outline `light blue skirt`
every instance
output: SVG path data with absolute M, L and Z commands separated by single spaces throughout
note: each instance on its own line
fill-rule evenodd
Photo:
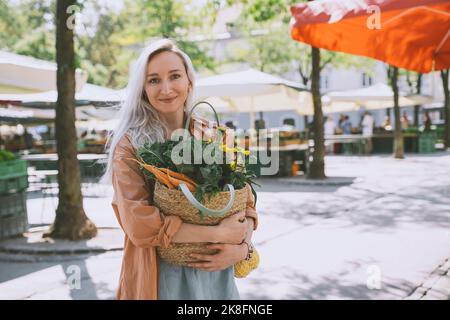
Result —
M 210 272 L 188 267 L 182 267 L 164 261 L 160 258 L 159 267 L 159 300 L 239 300 L 240 298 L 235 282 L 233 266 L 221 271 Z

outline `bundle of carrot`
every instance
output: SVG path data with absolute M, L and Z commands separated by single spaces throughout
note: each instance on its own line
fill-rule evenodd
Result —
M 197 184 L 191 179 L 185 175 L 171 170 L 167 168 L 159 168 L 155 166 L 137 160 L 133 158 L 128 158 L 128 159 L 136 162 L 142 167 L 153 174 L 157 180 L 163 184 L 170 189 L 174 189 L 179 187 L 179 185 L 184 183 L 192 193 L 196 190 Z

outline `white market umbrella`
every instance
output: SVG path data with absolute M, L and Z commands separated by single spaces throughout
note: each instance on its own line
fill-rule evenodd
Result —
M 56 111 L 53 109 L 39 109 L 26 107 L 14 106 L 8 106 L 8 108 L 0 108 L 0 120 L 3 118 L 13 119 L 17 119 L 18 122 L 23 121 L 30 121 L 31 119 L 42 120 L 46 120 L 53 121 L 56 115 Z M 92 118 L 91 116 L 85 113 L 83 109 L 88 109 L 94 107 L 84 107 L 80 108 L 76 108 L 75 113 L 76 119 L 82 120 L 86 120 Z
M 20 55 L 4 51 L 0 51 L 0 93 L 25 92 L 36 91 L 34 92 L 56 90 L 56 82 L 57 67 L 56 63 L 38 59 L 32 57 Z M 87 72 L 77 69 L 75 74 L 76 84 L 76 92 L 80 91 L 87 80 L 88 76 Z
M 97 105 L 104 106 L 109 104 L 113 105 L 117 104 L 124 99 L 124 90 L 115 90 L 87 83 L 86 83 L 80 91 L 75 93 L 75 101 L 77 106 L 82 105 Z M 31 108 L 50 109 L 54 109 L 57 99 L 57 91 L 53 90 L 49 91 L 36 93 L 14 93 L 0 94 L 0 104 L 11 104 L 29 107 Z
M 392 88 L 386 84 L 378 83 L 368 87 L 352 90 L 328 92 L 327 95 L 333 103 L 353 103 L 360 107 L 371 110 L 393 108 L 394 106 L 394 96 Z M 399 97 L 399 106 L 404 107 L 428 103 L 432 102 L 432 97 L 430 96 L 414 94 L 415 95 L 408 95 L 400 92 Z
M 243 71 L 223 74 L 199 79 L 196 84 L 195 99 L 201 100 L 208 98 L 218 98 L 229 103 L 230 112 L 249 112 L 251 121 L 250 126 L 254 127 L 255 112 L 293 110 L 300 113 L 302 109 L 300 92 L 308 90 L 300 84 L 252 69 Z
M 57 98 L 57 91 L 48 91 L 46 92 L 28 94 L 20 93 L 0 94 L 0 105 L 3 105 L 7 108 L 0 108 L 0 120 L 9 121 L 17 120 L 18 122 L 45 121 L 43 120 L 54 121 L 56 113 L 55 106 Z M 95 119 L 104 120 L 108 120 L 114 117 L 116 113 L 112 108 L 104 108 L 98 109 L 93 106 L 98 105 L 117 105 L 123 98 L 123 92 L 120 90 L 115 90 L 90 84 L 85 84 L 82 90 L 75 94 L 77 108 L 75 108 L 76 119 L 81 120 Z
M 354 102 L 348 101 L 332 101 L 327 95 L 323 95 L 321 99 L 322 101 L 322 110 L 324 114 L 339 113 L 356 111 L 361 108 Z M 310 92 L 300 92 L 300 103 L 302 106 L 301 110 L 296 110 L 299 115 L 314 115 L 314 111 L 313 102 L 312 96 Z

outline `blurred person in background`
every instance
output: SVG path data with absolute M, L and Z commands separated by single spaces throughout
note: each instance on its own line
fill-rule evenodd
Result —
M 361 124 L 362 130 L 362 134 L 366 141 L 365 148 L 366 146 L 365 151 L 366 155 L 371 153 L 373 148 L 372 143 L 372 139 L 374 123 L 374 119 L 371 114 L 367 111 L 364 114 L 363 119 Z
M 404 111 L 402 116 L 401 119 L 401 125 L 402 129 L 407 129 L 409 127 L 410 123 L 408 116 L 406 112 L 407 111 Z
M 349 119 L 349 116 L 345 114 L 343 122 L 342 121 L 341 126 L 343 133 L 344 134 L 351 134 L 352 125 Z
M 432 130 L 431 129 L 432 122 L 428 111 L 425 111 L 424 118 L 423 117 L 424 132 L 428 132 Z
M 392 129 L 392 127 L 390 117 L 389 115 L 386 115 L 381 126 L 387 131 L 391 131 Z

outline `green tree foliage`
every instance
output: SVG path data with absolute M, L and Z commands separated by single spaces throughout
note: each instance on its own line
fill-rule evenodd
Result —
M 79 62 L 81 68 L 87 71 L 89 75 L 88 82 L 114 88 L 121 88 L 126 85 L 129 64 L 133 56 L 131 50 L 128 50 L 121 44 L 119 35 L 123 32 L 125 27 L 123 19 L 120 12 L 109 6 L 98 2 L 94 0 L 87 0 L 83 2 L 82 11 L 80 17 L 80 30 L 76 33 L 77 55 Z
M 293 69 L 297 70 L 304 85 L 310 85 L 312 59 L 310 46 L 292 39 L 289 33 L 289 24 L 291 17 L 290 6 L 301 1 L 297 0 L 246 0 L 242 1 L 228 0 L 227 5 L 242 5 L 242 11 L 240 17 L 235 23 L 235 28 L 244 35 L 249 44 L 249 47 L 232 46 L 229 51 L 229 62 L 249 62 L 252 67 L 261 71 L 281 75 Z M 321 70 L 330 65 L 337 68 L 356 68 L 363 69 L 367 74 L 371 75 L 374 61 L 370 59 L 321 49 Z
M 124 0 L 122 6 L 116 2 L 89 0 L 78 0 L 77 5 L 80 9 L 76 21 L 75 43 L 76 65 L 89 73 L 88 82 L 119 89 L 126 85 L 130 63 L 136 58 L 140 49 L 153 39 L 165 37 L 174 39 L 182 49 L 186 51 L 192 59 L 197 70 L 205 69 L 214 70 L 216 65 L 214 59 L 207 54 L 207 48 L 192 39 L 193 35 L 208 33 L 220 7 L 220 0 L 207 1 L 204 5 L 197 5 L 193 0 L 150 0 L 138 1 Z M 0 5 L 0 49 L 55 62 L 55 0 L 1 0 Z
M 169 38 L 175 40 L 182 50 L 186 52 L 191 58 L 196 69 L 201 71 L 205 69 L 214 70 L 216 66 L 214 59 L 207 54 L 207 47 L 194 39 L 195 35 L 208 33 L 217 14 L 218 6 L 219 2 L 215 0 L 211 2 L 207 2 L 204 6 L 200 7 L 191 0 L 161 0 L 157 1 L 149 0 L 139 1 L 125 0 L 125 9 L 123 13 L 126 27 L 124 34 L 126 40 L 126 44 L 138 43 L 142 44 L 154 38 Z
M 53 13 L 55 9 L 55 3 L 51 0 L 25 0 L 18 2 L 17 1 L 0 1 L 0 49 L 8 49 L 16 53 L 35 57 L 41 59 L 55 61 L 55 47 L 54 24 Z

